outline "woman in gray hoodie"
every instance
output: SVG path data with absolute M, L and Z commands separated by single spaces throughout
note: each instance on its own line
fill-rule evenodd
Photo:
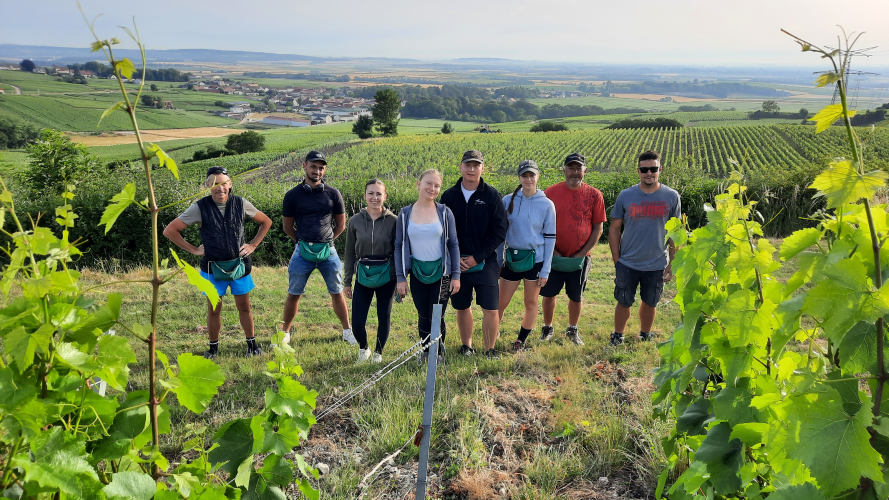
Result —
M 518 169 L 520 183 L 513 193 L 504 197 L 503 202 L 506 209 L 509 225 L 504 246 L 497 255 L 505 261 L 501 267 L 499 311 L 501 322 L 505 311 L 522 280 L 524 280 L 524 313 L 518 337 L 514 344 L 514 351 L 521 351 L 525 349 L 525 341 L 534 327 L 538 311 L 538 301 L 540 290 L 548 280 L 556 238 L 556 218 L 554 205 L 537 186 L 539 175 L 538 165 L 532 160 L 523 160 Z
M 419 339 L 425 339 L 431 332 L 433 306 L 440 303 L 443 307 L 440 328 L 439 357 L 443 359 L 445 332 L 444 312 L 450 295 L 460 290 L 460 255 L 453 213 L 448 207 L 435 201 L 441 191 L 442 177 L 438 170 L 430 169 L 423 172 L 417 182 L 418 199 L 415 203 L 403 208 L 398 217 L 395 240 L 395 261 L 397 285 L 397 293 L 402 297 L 407 296 L 409 287 L 418 314 Z M 412 277 L 408 288 L 407 278 L 409 273 Z M 422 356 L 428 357 L 428 346 Z
M 364 196 L 367 206 L 349 219 L 346 240 L 344 272 L 345 296 L 352 300 L 352 331 L 359 345 L 358 363 L 371 360 L 374 364 L 382 362 L 382 352 L 389 335 L 392 306 L 396 284 L 394 254 L 397 216 L 383 206 L 386 199 L 386 187 L 382 181 L 372 179 L 366 183 Z M 374 295 L 376 295 L 378 325 L 376 345 L 372 358 L 369 348 L 366 327 L 368 313 Z M 353 290 L 352 279 L 357 273 L 357 279 Z

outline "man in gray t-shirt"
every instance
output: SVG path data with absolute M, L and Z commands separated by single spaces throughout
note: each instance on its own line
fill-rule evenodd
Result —
M 656 314 L 656 308 L 663 292 L 663 283 L 672 279 L 671 263 L 675 250 L 672 240 L 665 243 L 666 232 L 665 225 L 669 219 L 681 216 L 681 204 L 678 192 L 659 183 L 660 164 L 658 152 L 649 149 L 640 155 L 638 168 L 640 183 L 622 191 L 618 197 L 612 210 L 609 234 L 609 243 L 616 272 L 614 296 L 617 301 L 615 312 L 615 328 L 611 336 L 611 345 L 623 344 L 625 330 L 635 298 L 637 288 L 639 288 L 642 301 L 639 312 L 640 320 L 640 340 L 652 339 L 651 331 Z

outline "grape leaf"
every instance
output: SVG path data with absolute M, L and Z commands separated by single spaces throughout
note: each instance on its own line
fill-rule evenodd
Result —
M 113 196 L 111 200 L 112 203 L 107 206 L 100 220 L 99 225 L 105 224 L 105 233 L 106 235 L 117 219 L 126 208 L 131 204 L 135 202 L 136 187 L 134 183 L 130 183 L 125 186 L 121 192 Z
M 836 103 L 825 107 L 809 120 L 816 122 L 816 133 L 820 133 L 828 128 L 843 116 L 843 107 L 842 103 Z M 856 114 L 856 110 L 849 110 L 848 113 L 850 118 Z
M 12 369 L 8 367 L 0 368 L 0 407 L 7 411 L 11 412 L 23 404 L 29 399 L 36 395 L 36 389 L 31 385 L 17 384 L 14 379 L 14 375 Z
M 98 343 L 99 353 L 97 361 L 102 368 L 97 374 L 113 388 L 122 391 L 124 390 L 128 379 L 129 371 L 128 363 L 135 363 L 137 359 L 135 354 L 126 338 L 108 335 L 105 335 L 100 338 Z
M 688 406 L 681 416 L 677 419 L 676 428 L 676 432 L 685 433 L 689 435 L 701 435 L 707 433 L 703 427 L 704 423 L 713 416 L 709 413 L 710 405 L 710 401 L 705 398 L 700 398 L 692 404 Z
M 726 387 L 720 391 L 718 395 L 713 399 L 713 405 L 715 417 L 720 420 L 724 420 L 728 421 L 730 425 L 734 427 L 741 423 L 760 422 L 761 418 L 760 412 L 755 408 L 750 407 L 753 396 L 749 391 L 733 387 Z
M 112 479 L 111 483 L 104 487 L 103 491 L 110 500 L 116 499 L 137 500 L 150 500 L 154 497 L 157 485 L 150 475 L 139 472 L 132 472 L 126 471 L 112 474 Z
M 128 58 L 123 58 L 122 60 L 113 62 L 115 69 L 119 71 L 122 76 L 128 79 L 132 79 L 132 75 L 135 71 L 135 67 L 132 61 Z
M 107 295 L 107 302 L 88 317 L 85 322 L 77 326 L 73 333 L 66 336 L 66 339 L 73 340 L 83 344 L 92 344 L 96 338 L 96 329 L 101 333 L 110 329 L 117 321 L 120 315 L 122 300 L 122 293 L 112 293 Z
M 750 422 L 735 425 L 730 436 L 730 439 L 738 439 L 747 446 L 752 446 L 761 443 L 763 439 L 763 436 L 767 434 L 769 429 L 769 424 L 765 423 L 758 423 Z
M 21 407 L 12 412 L 7 413 L 0 424 L 9 436 L 18 436 L 20 432 L 22 436 L 28 439 L 32 439 L 41 432 L 41 428 L 45 423 L 47 416 L 46 408 L 41 399 L 32 399 Z
M 269 484 L 264 477 L 261 476 L 254 471 L 251 475 L 249 485 L 246 492 L 242 493 L 241 500 L 286 500 L 286 496 L 278 486 Z
M 778 489 L 767 497 L 771 500 L 827 500 L 823 493 L 812 483 L 807 483 L 799 485 L 793 485 L 783 486 Z
M 168 168 L 177 180 L 179 180 L 179 175 L 177 165 L 175 161 L 163 151 L 159 145 L 155 144 L 151 144 L 146 148 L 149 152 L 158 158 L 160 166 Z
M 177 264 L 185 273 L 189 283 L 196 287 L 207 296 L 208 299 L 213 306 L 215 308 L 219 301 L 219 297 L 218 292 L 213 284 L 208 280 L 201 276 L 199 272 L 186 262 L 180 260 L 175 251 L 171 249 L 171 252 Z
M 787 260 L 819 242 L 823 236 L 822 232 L 815 228 L 808 228 L 796 231 L 784 239 L 781 245 L 779 254 L 782 260 Z
M 115 111 L 121 109 L 125 106 L 125 101 L 120 101 L 103 111 L 97 124 L 97 129 L 101 123 L 104 119 Z
M 63 492 L 78 498 L 83 497 L 84 486 L 89 487 L 89 483 L 98 483 L 98 477 L 88 461 L 89 455 L 85 452 L 86 434 L 76 436 L 57 426 L 47 432 L 41 433 L 30 442 L 30 455 L 22 452 L 13 459 L 14 465 L 25 469 L 27 480 L 37 482 L 40 486 L 58 488 Z
M 285 458 L 277 455 L 269 455 L 264 459 L 263 464 L 257 472 L 264 480 L 271 484 L 282 485 L 286 485 L 291 482 L 293 474 L 292 464 Z
M 713 314 L 724 325 L 724 336 L 728 339 L 730 347 L 740 347 L 752 344 L 764 346 L 775 322 L 772 314 L 776 308 L 775 304 L 768 300 L 764 301 L 758 308 L 756 304 L 758 299 L 755 291 L 745 289 L 734 292 L 722 306 Z
M 871 402 L 866 401 L 855 415 L 850 415 L 844 410 L 843 399 L 833 387 L 823 387 L 821 392 L 808 393 L 790 398 L 788 413 L 799 425 L 798 440 L 787 440 L 788 457 L 799 460 L 807 466 L 823 492 L 828 496 L 832 496 L 857 485 L 862 476 L 878 481 L 882 481 L 881 457 L 869 443 L 870 436 L 866 428 L 872 423 Z
M 705 439 L 695 453 L 695 459 L 705 463 L 710 476 L 709 480 L 713 485 L 717 493 L 727 495 L 736 491 L 741 488 L 741 481 L 738 473 L 744 462 L 742 452 L 743 446 L 739 439 L 730 439 L 731 427 L 727 422 L 722 422 L 709 430 Z
M 206 409 L 209 403 L 218 391 L 218 387 L 225 381 L 225 375 L 219 366 L 207 359 L 188 353 L 182 353 L 177 358 L 179 372 L 176 378 L 182 383 L 173 389 L 180 403 L 193 412 L 200 414 Z
M 862 175 L 849 160 L 831 163 L 829 167 L 816 177 L 809 187 L 818 191 L 815 197 L 826 197 L 828 208 L 836 208 L 842 205 L 855 202 L 862 198 L 869 199 L 881 188 L 885 186 L 889 174 L 884 171 L 872 171 Z
M 875 325 L 867 322 L 858 322 L 843 337 L 839 346 L 840 365 L 843 373 L 848 374 L 854 374 L 866 372 L 876 373 L 877 367 L 877 334 Z M 885 359 L 889 360 L 889 350 L 884 347 Z
M 277 421 L 278 428 L 275 432 L 272 422 L 266 421 L 262 422 L 261 426 L 264 432 L 262 447 L 260 452 L 271 452 L 277 455 L 285 455 L 291 452 L 293 448 L 299 445 L 300 441 L 300 430 L 293 419 L 284 417 Z
M 279 415 L 286 415 L 292 417 L 307 413 L 311 414 L 310 406 L 314 407 L 315 398 L 318 392 L 307 390 L 304 385 L 293 379 L 288 377 L 279 379 L 277 383 L 279 389 L 277 393 L 271 388 L 267 389 L 265 395 L 266 407 Z
M 247 456 L 251 454 L 254 446 L 254 438 L 250 426 L 250 419 L 239 419 L 227 423 L 221 427 L 214 436 L 214 443 L 216 447 L 210 451 L 208 458 L 211 464 L 218 465 L 221 470 L 231 475 L 236 473 L 238 467 Z

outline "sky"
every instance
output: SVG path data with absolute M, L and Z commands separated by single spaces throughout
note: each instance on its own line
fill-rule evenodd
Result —
M 783 28 L 814 43 L 835 44 L 839 24 L 850 31 L 866 31 L 859 46 L 880 46 L 860 67 L 889 67 L 889 0 L 855 0 L 847 3 L 836 0 L 556 0 L 538 1 L 516 0 L 343 0 L 325 2 L 298 0 L 153 0 L 149 2 L 81 0 L 89 18 L 102 14 L 95 25 L 101 38 L 127 38 L 117 25 L 131 26 L 134 14 L 147 49 L 207 48 L 342 57 L 382 57 L 439 60 L 468 57 L 490 57 L 529 60 L 588 63 L 677 64 L 700 66 L 819 66 L 816 55 L 801 54 L 790 38 L 779 31 Z M 92 38 L 73 0 L 0 0 L 0 43 L 73 47 L 87 47 Z

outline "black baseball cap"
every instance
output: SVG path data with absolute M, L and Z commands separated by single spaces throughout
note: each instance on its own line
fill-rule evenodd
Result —
M 208 169 L 207 172 L 206 176 L 209 177 L 213 175 L 228 175 L 228 171 L 225 167 L 217 166 L 213 166 Z
M 308 153 L 305 158 L 305 162 L 317 161 L 322 163 L 327 164 L 327 161 L 325 156 L 322 152 L 313 150 Z
M 532 171 L 535 173 L 539 174 L 539 168 L 535 161 L 528 159 L 530 160 L 524 160 L 519 164 L 517 175 L 521 176 L 524 172 Z
M 586 160 L 584 156 L 575 152 L 570 154 L 565 158 L 564 164 L 566 167 L 569 163 L 576 162 L 580 163 L 582 166 L 586 166 Z
M 480 163 L 484 163 L 483 155 L 480 151 L 476 150 L 469 150 L 464 153 L 461 160 L 461 163 L 465 163 L 471 161 L 479 162 Z

